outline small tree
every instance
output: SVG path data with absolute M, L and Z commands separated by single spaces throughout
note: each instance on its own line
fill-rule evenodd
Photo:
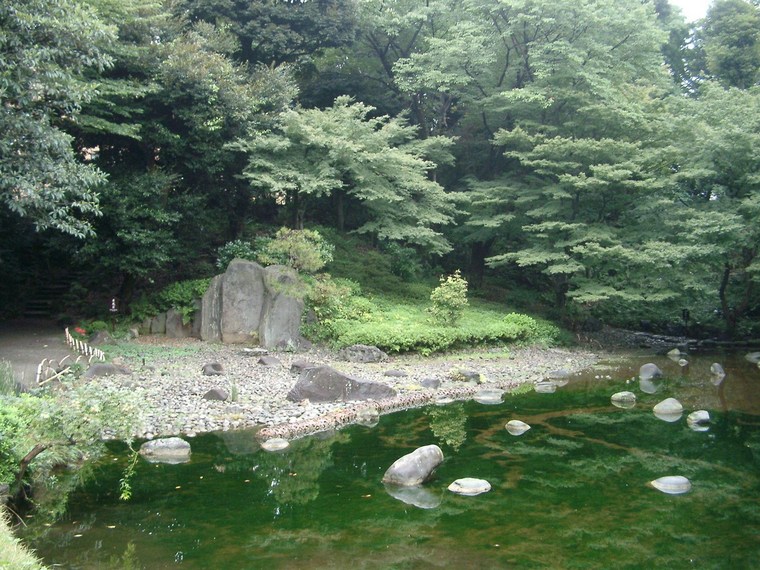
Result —
M 461 276 L 460 270 L 456 270 L 452 275 L 440 277 L 440 285 L 431 292 L 430 298 L 432 305 L 429 309 L 433 319 L 438 324 L 455 326 L 461 317 L 468 302 L 467 297 L 468 283 L 466 279 Z
M 258 256 L 261 262 L 267 264 L 281 264 L 294 268 L 297 272 L 314 273 L 321 269 L 332 260 L 334 246 L 327 242 L 316 230 L 294 230 L 286 228 L 281 228 Z

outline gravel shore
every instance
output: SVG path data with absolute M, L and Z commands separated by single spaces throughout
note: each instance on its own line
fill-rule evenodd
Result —
M 132 371 L 132 375 L 116 375 L 97 379 L 118 393 L 138 394 L 144 414 L 144 423 L 134 435 L 145 439 L 173 435 L 193 436 L 202 432 L 260 427 L 259 437 L 294 437 L 359 421 L 363 410 L 369 410 L 375 414 L 428 404 L 441 398 L 466 399 L 485 387 L 508 390 L 525 383 L 536 383 L 549 377 L 569 375 L 589 367 L 601 357 L 598 353 L 580 349 L 522 347 L 476 350 L 424 357 L 413 355 L 394 356 L 382 363 L 353 363 L 339 360 L 335 352 L 319 349 L 296 353 L 276 352 L 267 355 L 274 358 L 274 364 L 262 364 L 260 353 L 240 346 L 204 343 L 194 339 L 180 340 L 146 336 L 132 341 L 138 344 L 137 354 L 119 360 Z M 393 387 L 399 394 L 395 399 L 377 402 L 293 403 L 285 398 L 299 376 L 290 369 L 297 360 L 329 365 L 356 378 L 381 382 Z M 482 384 L 476 385 L 454 380 L 451 370 L 470 370 L 480 373 Z M 203 399 L 213 389 L 224 390 L 230 397 L 225 401 Z M 202 368 L 211 362 L 221 365 L 221 375 L 204 376 Z M 440 380 L 440 386 L 435 389 L 421 388 L 421 381 L 430 379 Z M 145 345 L 147 357 L 140 355 L 139 345 Z

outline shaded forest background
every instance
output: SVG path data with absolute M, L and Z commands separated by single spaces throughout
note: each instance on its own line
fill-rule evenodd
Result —
M 331 241 L 349 240 L 393 258 L 398 275 L 413 281 L 460 269 L 478 294 L 519 304 L 576 326 L 593 319 L 616 325 L 672 330 L 688 310 L 693 334 L 760 335 L 760 7 L 757 0 L 716 0 L 703 21 L 690 24 L 664 0 L 11 0 L 0 5 L 0 317 L 18 317 L 41 283 L 65 283 L 68 298 L 107 314 L 109 298 L 118 297 L 123 313 L 140 294 L 179 280 L 213 276 L 220 246 L 236 241 L 253 244 L 282 227 L 317 228 Z

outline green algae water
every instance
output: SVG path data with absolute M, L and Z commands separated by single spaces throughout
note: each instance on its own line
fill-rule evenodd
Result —
M 641 355 L 610 361 L 575 377 L 552 393 L 507 394 L 502 405 L 485 405 L 470 401 L 385 415 L 376 427 L 355 426 L 294 441 L 286 451 L 272 454 L 259 449 L 252 432 L 230 432 L 194 437 L 191 462 L 179 465 L 139 463 L 130 503 L 118 501 L 119 481 L 128 456 L 119 445 L 96 467 L 93 479 L 71 495 L 66 515 L 50 527 L 30 521 L 26 533 L 40 557 L 52 568 L 334 569 L 547 568 L 757 568 L 760 563 L 760 368 L 738 357 L 694 356 L 685 368 L 663 356 Z M 434 479 L 416 490 L 386 489 L 380 479 L 396 458 L 432 442 L 442 448 L 445 458 Z M 491 492 L 472 497 L 454 495 L 446 487 L 460 477 L 484 478 L 492 484 Z M 653 488 L 648 482 L 666 475 L 685 475 L 692 483 L 691 492 L 669 496 Z M 652 406 L 670 396 L 684 404 L 684 416 L 666 422 L 653 414 Z M 641 364 L 649 361 L 657 363 L 666 375 L 643 391 L 635 377 Z M 705 432 L 689 429 L 686 414 L 697 409 L 708 410 L 712 420 Z M 625 389 L 637 394 L 635 407 L 623 410 L 610 404 L 610 395 Z M 524 435 L 511 436 L 503 426 L 513 418 L 532 426 Z M 712 361 L 722 363 L 728 375 L 720 382 L 709 374 Z

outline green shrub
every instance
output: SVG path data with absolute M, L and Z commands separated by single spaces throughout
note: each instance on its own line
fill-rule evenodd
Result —
M 211 278 L 180 281 L 171 284 L 156 293 L 143 297 L 131 305 L 130 310 L 133 320 L 140 321 L 154 316 L 170 309 L 176 310 L 182 314 L 183 322 L 189 322 L 196 309 L 195 300 L 201 298 L 208 289 Z
M 0 397 L 4 395 L 13 395 L 17 394 L 18 388 L 15 380 L 11 363 L 5 360 L 0 360 Z
M 14 405 L 15 398 L 4 398 L 0 397 L 0 483 L 10 484 L 14 481 L 19 462 L 21 458 L 17 450 L 18 443 L 24 431 L 25 421 L 22 416 L 18 407 Z
M 467 297 L 468 283 L 461 275 L 460 271 L 456 270 L 453 274 L 440 278 L 440 285 L 431 292 L 430 296 L 430 300 L 432 304 L 428 310 L 437 324 L 453 326 L 459 321 L 468 303 Z
M 274 239 L 265 244 L 264 248 L 258 252 L 258 260 L 265 265 L 285 265 L 304 273 L 316 273 L 333 259 L 334 246 L 327 242 L 317 230 L 295 230 L 282 227 L 275 235 Z
M 239 258 L 253 261 L 257 259 L 257 252 L 250 242 L 239 240 L 233 240 L 218 248 L 216 264 L 217 268 L 225 272 L 229 264 L 234 259 Z

